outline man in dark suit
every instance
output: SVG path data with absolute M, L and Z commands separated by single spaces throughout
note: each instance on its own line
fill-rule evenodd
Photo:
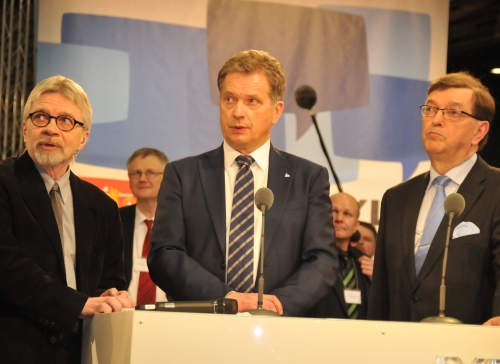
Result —
M 128 290 L 130 297 L 136 301 L 138 305 L 167 300 L 166 293 L 157 288 L 154 295 L 149 298 L 148 291 L 141 290 L 141 296 L 138 300 L 139 282 L 145 279 L 149 279 L 149 275 L 143 276 L 148 272 L 146 260 L 143 256 L 144 244 L 148 229 L 146 222 L 148 220 L 153 221 L 157 205 L 157 198 L 165 167 L 168 162 L 168 158 L 162 151 L 152 148 L 142 148 L 133 152 L 127 161 L 127 167 L 131 191 L 138 203 L 123 207 L 119 209 L 123 228 L 124 246 L 124 262 L 126 279 L 129 283 Z
M 366 319 L 367 313 L 367 306 L 373 268 L 373 260 L 351 245 L 351 238 L 359 227 L 359 204 L 353 196 L 342 192 L 331 196 L 333 219 L 336 237 L 336 243 L 339 250 L 339 257 L 340 275 L 334 286 L 327 295 L 317 304 L 312 313 L 312 317 L 352 319 Z
M 284 70 L 279 62 L 266 52 L 250 50 L 239 53 L 227 60 L 218 74 L 218 84 L 220 95 L 220 121 L 224 142 L 221 147 L 203 154 L 172 162 L 167 165 L 159 195 L 148 265 L 152 279 L 175 300 L 209 300 L 224 297 L 238 300 L 239 312 L 257 308 L 257 295 L 255 285 L 260 244 L 261 213 L 253 205 L 253 191 L 266 186 L 274 192 L 274 205 L 266 212 L 265 251 L 265 293 L 262 308 L 289 316 L 307 316 L 310 310 L 330 289 L 337 278 L 338 265 L 329 195 L 328 173 L 325 168 L 306 160 L 276 149 L 270 144 L 270 129 L 280 118 L 284 105 L 282 100 L 285 86 Z M 236 245 L 230 235 L 240 227 L 230 227 L 240 216 L 232 216 L 233 188 L 250 175 L 254 178 L 242 190 L 254 183 L 247 196 L 252 199 L 249 205 L 254 216 L 245 220 L 249 227 L 244 234 L 250 242 L 256 236 L 250 249 L 245 248 L 237 252 L 227 254 Z M 244 268 L 250 272 L 243 277 L 232 278 L 240 261 L 230 262 L 240 252 L 253 258 Z M 228 283 L 239 279 L 250 288 L 241 289 Z M 235 179 L 244 168 L 246 172 L 244 177 Z
M 134 307 L 134 302 L 127 297 L 126 286 L 123 270 L 123 245 L 117 204 L 97 188 L 74 175 L 69 168 L 77 152 L 83 149 L 88 139 L 92 113 L 88 97 L 80 86 L 73 81 L 61 76 L 55 76 L 38 83 L 27 100 L 24 112 L 23 134 L 27 150 L 20 158 L 8 158 L 0 163 L 0 356 L 5 363 L 79 363 L 81 347 L 81 318 L 92 316 L 96 313 L 118 311 L 125 307 Z
M 435 215 L 442 216 L 442 203 L 434 208 L 432 202 L 442 189 L 448 195 L 453 192 L 459 192 L 465 199 L 465 209 L 459 217 L 453 219 L 446 274 L 446 315 L 468 324 L 481 324 L 500 313 L 500 171 L 487 165 L 476 153 L 485 145 L 496 102 L 479 80 L 464 72 L 444 75 L 431 83 L 425 105 L 421 106 L 423 143 L 431 161 L 431 170 L 388 190 L 383 196 L 373 279 L 369 304 L 368 318 L 377 320 L 418 321 L 428 317 L 437 316 L 439 312 L 439 298 L 448 216 L 437 219 L 438 226 L 433 238 L 426 230 Z M 447 181 L 442 187 L 432 182 L 439 176 L 438 180 Z M 498 320 L 490 320 L 489 324 L 498 323 Z

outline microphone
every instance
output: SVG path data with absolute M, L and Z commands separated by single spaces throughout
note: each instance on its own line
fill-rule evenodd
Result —
M 444 253 L 442 271 L 442 277 L 440 289 L 439 304 L 439 315 L 423 319 L 421 322 L 437 323 L 463 324 L 460 320 L 450 317 L 446 317 L 445 314 L 446 289 L 445 282 L 446 271 L 448 256 L 448 251 L 450 239 L 451 223 L 454 217 L 457 217 L 461 215 L 465 208 L 465 201 L 462 195 L 458 193 L 451 193 L 446 198 L 444 204 L 444 210 L 449 217 L 447 230 L 446 243 Z
M 316 92 L 311 86 L 307 85 L 301 85 L 303 86 L 298 87 L 295 92 L 295 98 L 298 105 L 300 107 L 304 109 L 310 110 L 312 113 L 312 107 L 316 104 L 317 98 Z
M 359 242 L 359 241 L 361 237 L 360 233 L 357 229 L 350 238 L 350 242 L 354 242 L 355 243 Z
M 263 187 L 258 190 L 255 195 L 255 204 L 262 213 L 262 222 L 261 237 L 260 252 L 259 265 L 258 294 L 257 309 L 248 310 L 244 311 L 252 315 L 259 316 L 279 316 L 279 314 L 273 311 L 264 309 L 262 307 L 263 303 L 264 285 L 264 244 L 265 222 L 265 212 L 270 209 L 273 204 L 274 200 L 274 195 L 272 191 L 267 187 Z
M 178 301 L 158 302 L 155 304 L 148 304 L 136 306 L 136 310 L 156 311 L 177 312 L 199 313 L 222 314 L 236 314 L 238 311 L 238 300 L 227 298 L 221 298 L 216 300 L 206 301 Z
M 319 139 L 322 150 L 326 158 L 339 191 L 339 192 L 343 192 L 340 181 L 337 176 L 332 163 L 329 156 L 316 120 L 316 116 L 312 108 L 316 103 L 317 99 L 316 92 L 311 86 L 307 85 L 302 85 L 296 89 L 295 94 L 295 99 L 298 106 L 309 111 Z

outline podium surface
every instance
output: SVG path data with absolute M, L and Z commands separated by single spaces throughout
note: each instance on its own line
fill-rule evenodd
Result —
M 403 363 L 435 363 L 437 356 L 459 356 L 464 364 L 471 364 L 476 357 L 500 359 L 500 327 L 488 327 L 476 325 L 462 325 L 326 319 L 248 316 L 244 314 L 228 315 L 140 311 L 128 311 L 111 314 L 99 314 L 85 321 L 82 364 L 145 363 L 211 363 L 227 361 L 242 363 Z

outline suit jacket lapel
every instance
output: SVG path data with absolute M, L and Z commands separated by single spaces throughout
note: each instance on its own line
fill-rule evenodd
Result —
M 488 165 L 478 156 L 478 159 L 473 167 L 459 188 L 457 192 L 463 196 L 465 200 L 465 208 L 462 214 L 453 220 L 452 229 L 460 223 L 466 219 L 467 215 L 474 205 L 484 189 L 483 181 L 486 179 L 486 173 L 488 169 Z
M 26 205 L 31 212 L 38 223 L 47 236 L 58 258 L 60 268 L 64 274 L 65 270 L 63 260 L 62 246 L 55 217 L 51 206 L 50 199 L 43 180 L 41 176 L 27 152 L 25 152 L 15 163 L 15 173 L 18 180 L 21 195 L 24 200 Z
M 83 286 L 82 267 L 81 262 L 91 262 L 97 233 L 99 231 L 100 219 L 98 219 L 98 212 L 93 201 L 93 196 L 82 183 L 78 177 L 71 172 L 70 177 L 70 181 L 73 198 L 74 219 L 76 246 L 76 254 L 75 269 L 77 284 L 80 290 Z
M 281 153 L 271 145 L 269 160 L 268 187 L 274 194 L 274 202 L 271 208 L 266 213 L 265 249 L 265 253 L 268 250 L 275 234 L 276 230 L 283 215 L 294 176 L 293 175 L 293 164 Z
M 423 175 L 418 177 L 417 176 L 416 186 L 413 186 L 413 192 L 408 200 L 408 206 L 402 206 L 401 211 L 404 214 L 402 231 L 404 242 L 403 246 L 404 262 L 406 262 L 406 270 L 408 278 L 411 283 L 415 282 L 415 278 L 416 274 L 415 269 L 415 240 L 416 226 L 426 187 L 429 181 L 429 171 Z
M 212 219 L 213 225 L 223 254 L 225 254 L 226 248 L 226 241 L 225 190 L 224 167 L 224 155 L 222 146 L 215 150 L 207 153 L 203 156 L 198 165 L 205 200 L 209 211 L 209 215 Z

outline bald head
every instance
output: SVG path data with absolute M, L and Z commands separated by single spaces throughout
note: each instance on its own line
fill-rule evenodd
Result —
M 342 192 L 330 196 L 332 204 L 333 224 L 334 222 L 337 244 L 342 250 L 347 250 L 351 236 L 355 233 L 359 225 L 359 204 L 353 196 Z
M 340 206 L 340 205 L 344 206 L 350 210 L 358 220 L 359 216 L 359 204 L 357 200 L 351 195 L 347 193 L 343 192 L 341 192 L 331 195 L 330 198 L 332 202 L 332 206 Z

